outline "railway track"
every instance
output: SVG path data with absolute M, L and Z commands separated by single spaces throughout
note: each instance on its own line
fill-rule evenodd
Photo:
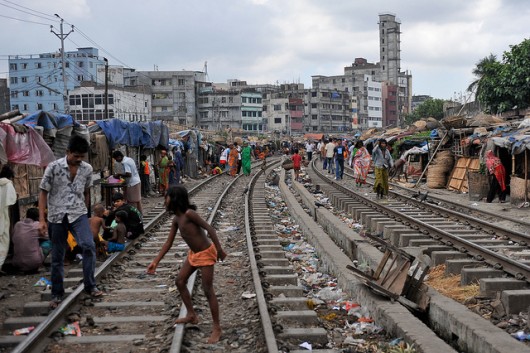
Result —
M 431 266 L 446 264 L 446 274 L 461 274 L 462 284 L 480 283 L 480 298 L 494 298 L 498 295 L 507 315 L 516 315 L 527 310 L 530 300 L 528 288 L 530 270 L 526 256 L 527 252 L 528 236 L 523 233 L 504 228 L 500 228 L 493 224 L 480 220 L 476 215 L 470 218 L 460 212 L 465 206 L 459 205 L 459 212 L 443 209 L 438 203 L 422 202 L 410 197 L 411 193 L 402 195 L 392 192 L 388 200 L 377 200 L 369 188 L 354 188 L 354 180 L 345 176 L 345 180 L 334 181 L 319 169 L 313 167 L 308 173 L 313 184 L 318 184 L 333 206 L 338 212 L 342 212 L 362 224 L 365 230 L 416 256 L 428 255 L 431 259 Z M 344 251 L 353 260 L 357 260 L 356 247 L 344 239 L 339 240 L 335 239 L 337 243 L 342 242 Z M 317 206 L 306 203 L 312 213 L 316 213 Z M 448 312 L 449 316 L 458 314 Z
M 145 234 L 128 245 L 123 252 L 111 255 L 96 270 L 96 278 L 106 295 L 100 299 L 93 299 L 83 293 L 81 268 L 72 266 L 65 277 L 66 297 L 57 309 L 50 311 L 48 305 L 51 296 L 49 290 L 40 292 L 40 301 L 26 302 L 20 316 L 6 318 L 2 324 L 0 347 L 0 352 L 71 352 L 78 349 L 88 352 L 111 351 L 120 351 L 136 346 L 138 351 L 147 351 L 164 346 L 171 346 L 167 333 L 172 326 L 167 320 L 178 313 L 179 303 L 175 303 L 174 267 L 183 261 L 187 248 L 184 242 L 175 243 L 172 250 L 159 265 L 156 276 L 149 276 L 145 274 L 146 267 L 159 251 L 168 234 L 171 218 L 167 213 L 162 200 L 144 215 Z M 191 195 L 197 194 L 194 199 L 206 219 L 208 212 L 215 214 L 216 208 L 211 205 L 217 204 L 235 180 L 224 175 L 220 175 L 200 182 L 189 191 Z M 72 322 L 78 322 L 82 328 L 82 337 L 64 336 L 58 332 L 63 327 Z M 28 336 L 14 336 L 10 333 L 21 327 L 36 327 Z M 254 163 L 255 168 L 262 163 Z
M 500 235 L 506 227 L 498 226 L 499 221 L 507 221 L 511 223 L 511 227 L 524 230 L 528 233 L 530 230 L 530 222 L 523 219 L 514 218 L 507 214 L 502 214 L 502 218 L 498 213 L 474 207 L 458 202 L 452 201 L 442 196 L 438 196 L 432 192 L 428 194 L 427 200 L 429 204 L 436 205 L 449 216 L 455 214 L 466 218 L 466 222 L 474 223 L 479 227 L 485 227 Z M 421 191 L 415 190 L 401 186 L 396 183 L 392 183 L 392 190 L 388 191 L 395 197 L 408 197 L 412 199 L 416 199 L 420 196 L 425 194 L 421 194 Z M 345 167 L 344 175 L 353 178 L 353 171 L 350 167 Z M 370 175 L 368 178 L 368 185 L 373 185 L 373 179 Z M 524 236 L 522 237 L 516 236 L 523 242 L 525 242 Z
M 314 175 L 335 189 L 335 193 L 348 195 L 352 205 L 359 204 L 356 206 L 342 208 L 360 220 L 374 233 L 387 231 L 386 237 L 394 245 L 402 247 L 435 246 L 441 245 L 448 248 L 443 252 L 439 248 L 432 258 L 434 266 L 449 260 L 460 259 L 461 269 L 486 265 L 492 266 L 494 270 L 488 269 L 481 270 L 488 277 L 504 277 L 508 275 L 520 282 L 521 288 L 525 288 L 530 280 L 530 263 L 526 258 L 530 235 L 497 226 L 496 224 L 484 221 L 475 216 L 471 216 L 461 211 L 465 206 L 460 206 L 460 211 L 447 210 L 437 205 L 391 191 L 387 200 L 377 200 L 369 188 L 353 189 L 353 176 L 349 175 L 351 181 L 333 181 L 317 168 L 313 168 Z M 407 233 L 392 231 L 392 227 L 408 227 Z M 481 278 L 477 272 L 468 282 Z M 458 264 L 454 263 L 451 271 L 455 271 Z M 509 284 L 506 288 L 515 289 Z M 530 301 L 521 304 L 530 305 Z M 333 202 L 340 206 L 340 201 Z M 328 193 L 334 193 L 329 188 Z

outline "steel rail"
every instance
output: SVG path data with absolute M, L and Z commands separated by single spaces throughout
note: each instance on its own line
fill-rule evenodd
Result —
M 458 215 L 458 211 L 462 212 L 469 211 L 483 214 L 492 217 L 499 217 L 499 214 L 486 210 L 482 210 L 463 205 L 459 203 L 449 200 L 443 198 L 434 194 L 429 194 L 429 198 L 439 202 L 447 204 L 456 210 L 445 209 L 444 208 L 445 212 L 450 211 L 456 212 Z M 519 224 L 523 226 L 530 226 L 530 222 L 524 221 L 520 219 L 516 219 L 508 216 L 503 216 L 502 219 L 510 221 Z M 413 195 L 417 193 L 417 191 L 412 192 L 411 190 L 407 188 L 395 183 L 391 183 L 393 187 L 395 187 L 410 193 Z M 521 239 L 526 238 L 527 241 L 530 240 L 530 236 L 526 234 L 518 232 L 514 232 L 521 235 Z M 469 217 L 473 220 L 478 220 L 471 216 L 463 215 Z M 345 172 L 346 175 L 353 177 L 353 175 Z M 351 168 L 345 166 L 345 169 L 351 170 Z M 504 228 L 499 227 L 501 233 Z M 520 244 L 525 246 L 528 244 Z M 490 224 L 486 222 L 487 225 L 492 225 Z M 394 192 L 392 192 L 395 194 L 400 195 Z
M 438 228 L 417 220 L 412 217 L 364 197 L 345 187 L 327 178 L 312 163 L 312 170 L 324 181 L 381 213 L 388 216 L 398 222 L 404 223 L 404 219 L 411 224 L 415 224 L 423 233 L 447 245 L 455 248 L 464 253 L 467 253 L 478 261 L 482 261 L 489 264 L 497 269 L 501 269 L 520 280 L 530 281 L 530 266 L 523 264 L 466 240 Z
M 279 351 L 274 331 L 261 281 L 258 265 L 256 259 L 256 254 L 253 247 L 253 240 L 252 238 L 256 233 L 252 224 L 251 226 L 252 221 L 251 194 L 253 191 L 255 183 L 264 170 L 259 170 L 252 178 L 248 185 L 249 191 L 245 196 L 245 230 L 247 242 L 249 261 L 250 261 L 252 276 L 256 293 L 256 298 L 260 315 L 268 353 L 278 353 Z M 276 164 L 272 164 L 271 167 L 275 165 Z
M 171 346 L 168 353 L 177 353 L 181 351 L 185 332 L 185 324 L 176 324 L 175 331 L 173 337 Z M 220 207 L 221 203 L 223 199 L 231 188 L 234 183 L 243 175 L 239 174 L 235 179 L 234 177 L 231 182 L 227 184 L 224 190 L 218 198 L 215 204 L 212 209 L 207 221 L 210 225 L 216 217 L 217 212 Z M 190 296 L 192 296 L 195 283 L 196 279 L 197 271 L 194 271 L 192 275 L 188 278 L 187 287 L 190 293 Z M 187 314 L 187 309 L 182 305 L 179 314 L 178 319 L 184 318 Z

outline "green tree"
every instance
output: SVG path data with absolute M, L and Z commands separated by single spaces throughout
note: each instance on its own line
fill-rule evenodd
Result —
M 477 97 L 481 89 L 480 85 L 481 81 L 486 75 L 489 67 L 493 64 L 498 62 L 495 55 L 491 54 L 489 56 L 482 59 L 478 62 L 472 72 L 476 79 L 468 86 L 467 91 L 470 92 L 476 92 Z
M 416 108 L 412 113 L 405 115 L 404 121 L 407 126 L 421 119 L 426 118 L 432 117 L 438 120 L 443 119 L 443 109 L 444 99 L 437 99 L 429 98 L 416 107 Z
M 526 39 L 518 45 L 510 46 L 510 51 L 504 51 L 502 62 L 497 61 L 495 56 L 491 55 L 479 61 L 472 73 L 478 78 L 467 89 L 471 91 L 476 87 L 476 98 L 487 108 L 484 110 L 494 113 L 498 113 L 513 109 L 520 109 L 527 108 L 530 104 L 530 40 Z

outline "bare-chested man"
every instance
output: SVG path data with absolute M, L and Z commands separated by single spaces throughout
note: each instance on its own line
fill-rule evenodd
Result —
M 165 202 L 167 210 L 175 214 L 168 237 L 157 256 L 147 268 L 147 273 L 154 274 L 157 266 L 172 245 L 176 234 L 179 229 L 182 237 L 190 249 L 176 280 L 176 284 L 180 293 L 183 302 L 187 310 L 187 316 L 177 320 L 176 324 L 192 323 L 197 324 L 199 320 L 198 316 L 194 310 L 190 294 L 186 286 L 188 279 L 194 271 L 200 268 L 204 293 L 208 300 L 213 320 L 213 330 L 207 343 L 215 343 L 219 341 L 221 333 L 218 302 L 213 287 L 214 265 L 218 259 L 222 260 L 227 256 L 220 244 L 215 229 L 197 214 L 195 205 L 190 204 L 187 190 L 181 185 L 172 187 L 167 191 Z M 207 231 L 209 237 L 204 233 L 203 228 Z

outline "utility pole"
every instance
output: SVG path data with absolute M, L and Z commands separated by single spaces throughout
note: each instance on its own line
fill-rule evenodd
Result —
M 104 57 L 105 65 L 105 91 L 104 95 L 105 99 L 105 119 L 107 120 L 109 119 L 108 108 L 108 59 Z
M 60 19 L 60 33 L 57 33 L 53 30 L 53 26 L 50 26 L 50 31 L 58 37 L 61 41 L 61 53 L 62 67 L 62 71 L 64 90 L 63 98 L 64 102 L 64 110 L 67 114 L 69 110 L 68 100 L 67 83 L 67 79 L 65 71 L 66 66 L 65 59 L 64 41 L 70 33 L 74 32 L 74 27 L 72 24 L 71 29 L 68 33 L 64 34 L 63 28 L 63 24 L 64 20 L 57 14 L 54 15 Z

